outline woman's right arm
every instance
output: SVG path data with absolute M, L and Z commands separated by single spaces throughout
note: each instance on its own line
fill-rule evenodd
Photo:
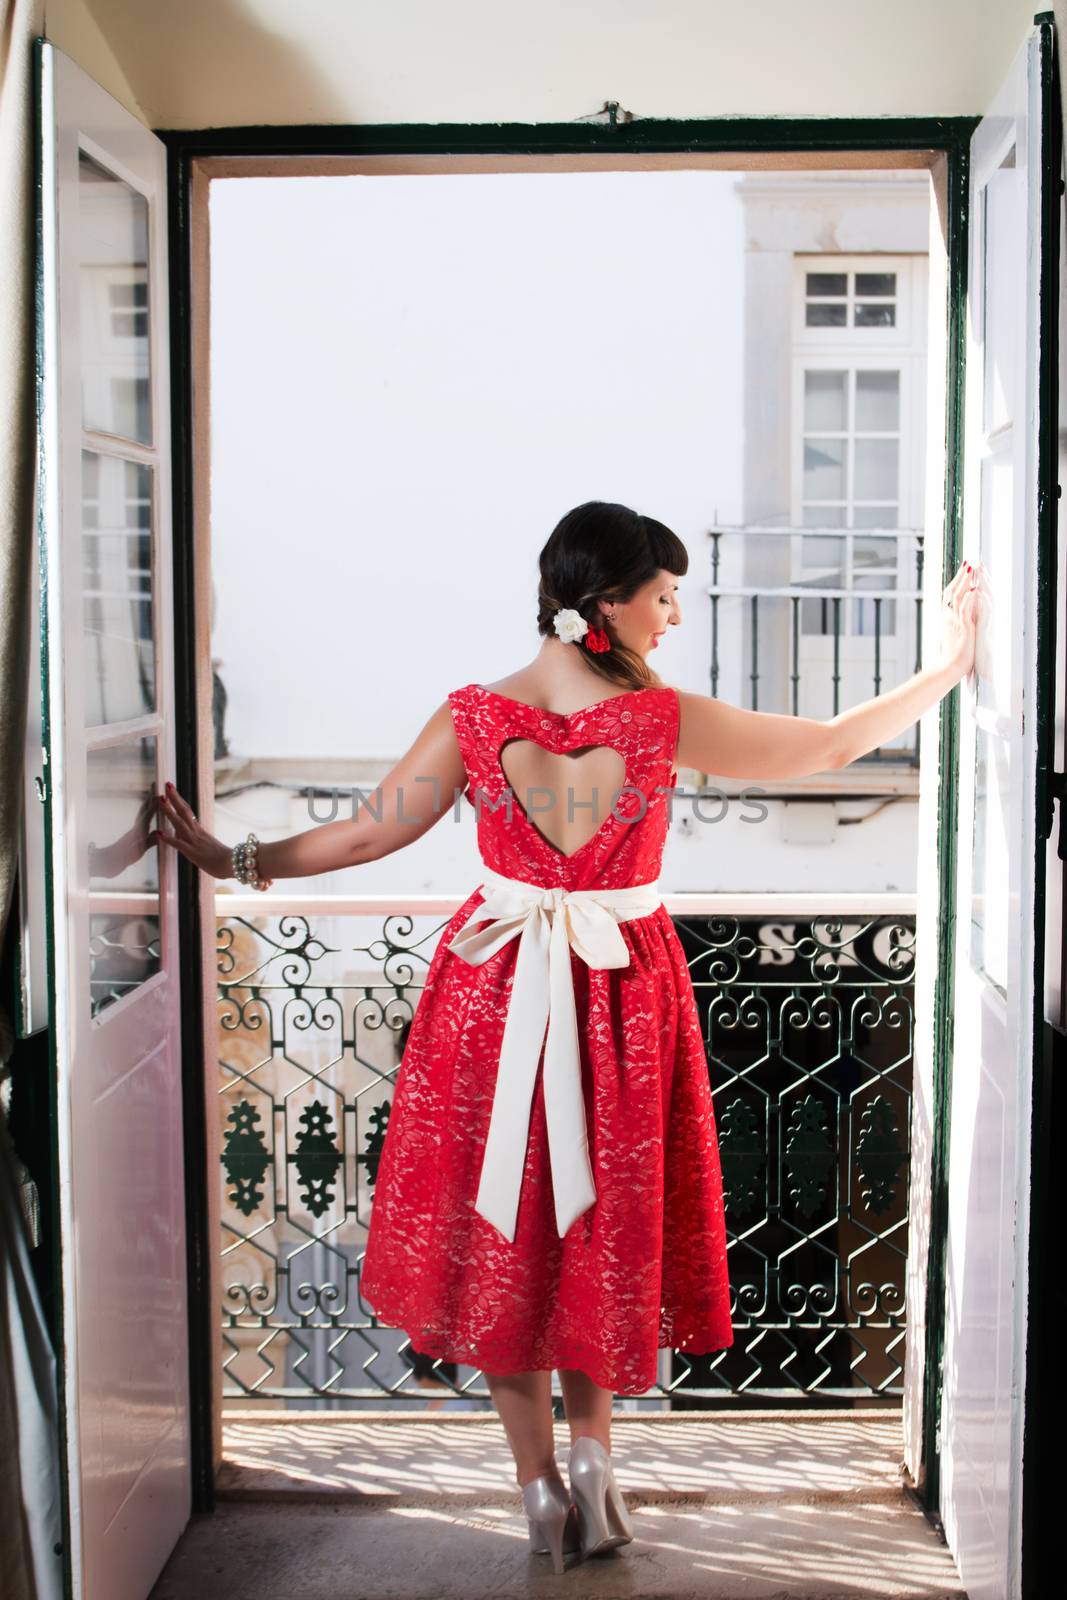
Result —
M 257 858 L 260 876 L 269 879 L 313 876 L 383 858 L 409 844 L 429 830 L 449 810 L 468 782 L 455 732 L 448 700 L 436 709 L 409 748 L 369 797 L 360 796 L 356 817 L 313 826 L 304 832 L 258 844 Z M 211 834 L 197 821 L 185 800 L 170 785 L 159 799 L 162 821 L 169 822 L 172 832 L 155 829 L 150 837 L 170 845 L 200 868 L 219 879 L 232 876 L 231 848 Z
M 947 694 L 972 667 L 979 606 L 977 579 L 969 564 L 964 562 L 943 592 L 939 659 L 894 687 L 826 720 L 738 708 L 712 697 L 679 692 L 679 730 L 676 755 L 677 765 L 725 777 L 787 779 L 838 770 L 906 730 L 928 709 Z

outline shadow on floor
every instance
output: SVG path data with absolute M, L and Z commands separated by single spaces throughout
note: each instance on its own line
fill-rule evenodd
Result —
M 269 1420 L 227 1421 L 216 1512 L 193 1518 L 150 1595 L 150 1600 L 462 1600 L 556 1595 L 721 1600 L 810 1600 L 846 1596 L 875 1600 L 960 1600 L 964 1595 L 948 1551 L 901 1485 L 899 1417 L 832 1413 L 819 1420 L 772 1417 L 713 1419 L 695 1413 L 614 1419 L 612 1456 L 636 1528 L 634 1543 L 588 1561 L 569 1556 L 567 1572 L 555 1578 L 548 1555 L 531 1555 L 511 1457 L 499 1419 L 482 1415 L 347 1421 L 334 1413 L 282 1422 L 274 1412 Z M 569 1435 L 557 1424 L 557 1455 L 564 1467 Z

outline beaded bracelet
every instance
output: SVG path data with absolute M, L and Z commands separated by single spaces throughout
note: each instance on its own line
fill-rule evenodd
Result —
M 258 891 L 264 891 L 272 885 L 273 879 L 265 879 L 260 876 L 258 866 L 258 837 L 251 831 L 246 840 L 233 846 L 232 851 L 232 872 L 239 882 Z

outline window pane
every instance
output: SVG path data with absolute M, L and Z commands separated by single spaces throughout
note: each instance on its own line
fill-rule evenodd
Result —
M 971 917 L 972 959 L 1005 994 L 1008 986 L 1010 917 L 1004 914 L 1010 892 L 1009 876 L 1010 856 L 1003 846 L 1010 829 L 1010 779 L 1008 751 L 1004 742 L 979 725 L 975 742 L 975 798 L 973 851 L 973 893 Z
M 1014 277 L 1008 268 L 1009 256 L 1020 228 L 1025 226 L 1025 191 L 1020 188 L 1020 171 L 1003 163 L 982 190 L 981 244 L 985 277 L 982 337 L 983 361 L 983 425 L 990 433 L 1012 415 L 1016 368 L 1021 351 L 1014 304 Z
M 157 771 L 155 735 L 87 752 L 87 811 L 89 850 L 87 873 L 90 902 L 90 1008 L 94 1016 L 161 969 L 158 844 L 149 844 L 148 833 L 156 826 L 155 788 Z M 122 906 L 108 903 L 121 898 Z
M 855 291 L 857 298 L 867 296 L 896 296 L 896 273 L 869 273 L 857 272 L 855 276 Z
M 899 432 L 900 422 L 900 371 L 884 371 L 856 371 L 856 402 L 855 426 L 858 432 Z
M 111 312 L 111 333 L 117 337 L 136 337 L 147 335 L 147 282 L 113 283 L 109 285 L 109 300 Z
M 82 570 L 84 647 L 83 676 L 86 726 L 94 726 L 128 719 L 156 709 L 152 548 L 152 469 L 145 465 L 86 451 L 82 455 Z
M 79 155 L 79 196 L 80 300 L 83 426 L 147 443 L 152 437 L 149 373 L 148 300 L 148 200 L 82 151 Z
M 828 439 L 810 440 L 805 439 L 804 451 L 803 499 L 843 499 L 846 495 L 844 462 L 845 450 L 844 441 Z
M 843 587 L 845 539 L 812 535 L 804 535 L 801 540 L 801 573 L 795 581 L 799 586 Z
M 840 588 L 844 586 L 844 561 L 846 541 L 842 538 L 813 536 L 803 536 L 800 542 L 801 571 L 794 577 L 794 585 L 803 588 Z M 804 635 L 832 635 L 836 626 L 840 630 L 844 624 L 843 601 L 830 598 L 814 597 L 800 601 L 800 629 Z
M 898 527 L 899 507 L 895 504 L 888 503 L 881 505 L 858 505 L 854 507 L 853 525 L 858 528 L 894 528 Z
M 803 526 L 825 528 L 845 527 L 845 507 L 840 505 L 809 504 L 803 508 Z
M 855 495 L 857 499 L 869 500 L 894 499 L 898 492 L 898 471 L 899 441 L 895 439 L 856 439 L 855 444 Z
M 804 426 L 807 431 L 844 432 L 847 426 L 847 373 L 843 371 L 806 370 L 804 376 Z
M 847 273 L 814 273 L 810 272 L 805 274 L 806 280 L 806 295 L 811 296 L 838 296 L 845 297 L 847 293 Z
M 808 302 L 806 309 L 806 325 L 812 327 L 843 327 L 847 325 L 847 306 L 844 302 L 838 303 Z
M 853 571 L 857 587 L 862 587 L 864 575 L 879 574 L 877 581 L 866 586 L 895 587 L 896 540 L 857 537 L 853 538 Z M 885 581 L 892 576 L 892 582 Z
M 898 586 L 896 569 L 897 545 L 895 540 L 856 537 L 852 542 L 852 586 L 856 591 L 894 589 Z M 883 638 L 896 631 L 896 601 L 883 598 L 879 607 L 873 599 L 860 599 L 853 603 L 853 630 L 854 634 L 874 636 L 877 628 Z
M 883 642 L 894 635 L 897 627 L 896 600 L 867 598 L 853 601 L 852 634 L 880 638 Z
M 1011 741 L 1001 733 L 980 725 L 977 731 L 973 850 L 972 927 L 972 959 L 1003 992 L 1007 986 L 1008 949 L 1005 930 L 1010 927 L 1011 808 L 1013 787 L 1023 781 L 1013 764 Z M 1013 633 L 1003 620 L 1010 615 L 1013 596 L 1012 554 L 1015 542 L 1000 531 L 1011 528 L 1015 482 L 1011 453 L 1003 451 L 986 455 L 980 463 L 979 558 L 984 562 L 996 603 L 986 620 L 989 671 L 978 679 L 978 708 L 1008 721 L 1013 715 Z M 987 348 L 985 355 L 986 365 L 995 357 Z
M 883 304 L 857 303 L 855 307 L 854 325 L 858 327 L 884 327 L 895 326 L 895 304 Z

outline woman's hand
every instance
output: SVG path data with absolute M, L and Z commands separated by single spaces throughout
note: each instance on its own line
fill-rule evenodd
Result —
M 161 817 L 171 824 L 173 832 L 167 833 L 160 828 L 153 830 L 149 839 L 170 845 L 195 865 L 216 878 L 225 878 L 232 875 L 232 851 L 200 825 L 187 803 L 168 781 L 166 785 L 166 793 L 157 797 Z
M 962 678 L 972 671 L 974 664 L 976 629 L 981 605 L 979 585 L 982 569 L 964 561 L 943 592 L 940 658 L 942 665 L 952 668 L 958 678 Z

